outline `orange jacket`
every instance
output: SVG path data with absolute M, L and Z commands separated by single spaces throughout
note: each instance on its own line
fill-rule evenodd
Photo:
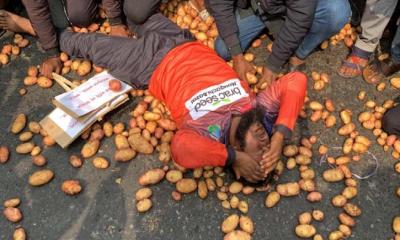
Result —
M 190 42 L 177 46 L 166 55 L 153 74 L 149 86 L 149 90 L 153 95 L 166 103 L 179 129 L 172 142 L 171 149 L 174 161 L 186 168 L 193 168 L 205 166 L 225 166 L 228 158 L 232 155 L 233 149 L 227 145 L 227 133 L 230 127 L 231 117 L 233 113 L 239 114 L 251 109 L 257 102 L 263 106 L 270 116 L 277 115 L 278 119 L 274 124 L 290 132 L 294 127 L 295 121 L 304 101 L 306 81 L 306 77 L 300 73 L 294 73 L 277 81 L 264 91 L 258 94 L 257 98 L 250 90 L 247 82 L 239 80 L 237 74 L 212 50 L 198 42 Z

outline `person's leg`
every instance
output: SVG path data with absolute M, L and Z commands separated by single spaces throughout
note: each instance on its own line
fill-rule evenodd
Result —
M 400 63 L 400 27 L 398 27 L 394 38 L 393 39 L 391 46 L 391 56 L 394 62 L 398 64 Z
M 124 12 L 128 20 L 133 24 L 138 25 L 142 24 L 152 15 L 157 12 L 160 6 L 161 2 L 161 0 L 125 0 L 123 8 L 124 8 Z
M 86 27 L 90 25 L 96 18 L 98 14 L 98 2 L 95 0 L 80 0 L 78 4 L 75 0 L 66 0 L 65 3 L 65 7 L 68 18 L 70 22 L 73 26 L 82 27 Z
M 27 33 L 33 36 L 36 36 L 36 34 L 29 19 L 23 17 L 5 10 L 0 10 L 0 29 L 8 30 L 8 31 L 20 33 Z
M 367 66 L 370 55 L 374 52 L 391 17 L 392 16 L 397 4 L 397 0 L 387 0 L 383 1 L 377 0 L 367 0 L 365 9 L 361 21 L 362 33 L 359 35 L 350 55 L 339 69 L 339 74 L 345 77 L 354 77 L 360 75 L 363 69 Z
M 140 25 L 137 25 L 129 23 L 129 26 L 134 33 L 135 33 L 137 38 L 143 37 L 146 33 L 154 31 L 158 34 L 175 41 L 180 42 L 187 40 L 192 40 L 193 38 L 191 34 L 188 30 L 181 29 L 174 23 L 166 17 L 160 13 L 156 13 L 149 17 L 146 22 Z
M 144 36 L 138 39 L 127 38 L 123 37 L 115 37 L 97 33 L 74 33 L 68 30 L 64 30 L 60 35 L 60 50 L 65 52 L 72 57 L 77 57 L 89 59 L 96 65 L 102 67 L 107 68 L 112 75 L 119 79 L 127 82 L 137 87 L 143 87 L 147 84 L 154 70 L 167 52 L 175 46 L 175 42 L 154 32 L 149 32 Z
M 349 22 L 351 15 L 351 8 L 349 4 L 348 0 L 337 0 L 333 1 L 329 0 L 318 0 L 318 1 L 314 17 L 313 23 L 309 32 L 305 37 L 295 53 L 295 56 L 300 59 L 303 60 L 318 46 L 325 40 L 342 29 L 347 22 Z
M 236 10 L 236 17 L 237 23 L 239 30 L 239 34 L 240 44 L 243 51 L 247 50 L 251 43 L 266 27 L 263 21 L 256 15 L 254 13 L 251 9 L 246 10 Z M 214 48 L 220 57 L 226 60 L 230 60 L 231 56 L 224 42 L 221 37 L 217 37 Z
M 386 133 L 387 132 L 389 134 L 393 134 L 398 136 L 399 138 L 400 136 L 400 105 L 397 105 L 397 106 L 391 109 L 384 114 L 382 121 L 382 126 Z

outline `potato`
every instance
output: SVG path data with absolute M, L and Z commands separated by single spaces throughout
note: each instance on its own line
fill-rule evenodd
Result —
M 39 134 L 41 129 L 41 127 L 39 123 L 32 121 L 33 122 L 29 122 L 28 127 L 31 132 L 35 134 Z
M 336 162 L 336 165 L 341 165 L 346 164 L 350 162 L 350 158 L 347 156 L 341 156 L 337 158 L 335 162 Z
M 81 154 L 83 158 L 89 158 L 95 155 L 97 152 L 100 146 L 100 142 L 99 140 L 95 140 L 93 141 L 89 141 L 85 143 L 81 150 Z
M 54 175 L 53 171 L 48 169 L 43 169 L 45 170 L 40 170 L 35 172 L 31 175 L 29 176 L 28 183 L 32 186 L 41 186 L 48 183 L 49 182 L 53 179 Z
M 103 131 L 106 137 L 109 137 L 113 135 L 113 127 L 111 123 L 109 122 L 107 122 L 103 124 Z
M 36 78 L 38 77 L 34 77 L 28 76 L 26 77 L 25 77 L 23 81 L 24 85 L 29 86 L 31 86 L 37 84 L 38 79 Z
M 9 159 L 9 150 L 7 146 L 0 146 L 0 163 L 6 163 Z
M 29 141 L 33 136 L 33 134 L 29 131 L 25 132 L 24 132 L 19 135 L 19 140 L 23 142 Z
M 231 232 L 227 234 L 226 234 L 223 240 L 251 240 L 251 235 L 248 233 L 240 230 L 236 230 Z
M 343 136 L 345 135 L 348 135 L 349 134 L 355 130 L 355 124 L 353 123 L 349 123 L 345 125 L 340 128 L 339 127 L 338 134 Z
M 31 154 L 31 156 L 36 156 L 40 154 L 42 150 L 40 147 L 41 146 L 36 146 L 32 149 Z
M 7 220 L 14 223 L 21 221 L 22 217 L 22 215 L 21 211 L 17 208 L 13 207 L 6 207 L 3 212 L 4 215 Z
M 115 79 L 110 79 L 108 83 L 109 83 L 109 89 L 114 92 L 118 92 L 121 91 L 121 82 L 119 80 Z
M 17 207 L 20 203 L 21 202 L 19 198 L 11 198 L 13 199 L 9 199 L 5 201 L 3 205 L 4 205 L 5 208 L 12 207 Z
M 204 180 L 200 180 L 198 183 L 197 189 L 198 191 L 198 196 L 202 199 L 203 199 L 207 198 L 208 192 L 208 190 L 206 182 Z
M 147 212 L 152 206 L 152 201 L 149 199 L 147 198 L 137 202 L 136 207 L 138 212 L 140 213 Z
M 164 177 L 165 176 L 165 172 L 161 169 L 160 168 L 156 168 L 148 171 L 141 175 L 138 181 L 140 185 L 144 186 L 149 185 L 156 184 L 160 182 Z
M 314 111 L 322 111 L 324 108 L 324 106 L 320 103 L 316 101 L 311 101 L 309 104 L 309 108 Z
M 130 146 L 127 138 L 124 136 L 120 134 L 117 134 L 115 137 L 114 141 L 117 149 L 119 150 L 124 149 L 130 148 Z
M 11 132 L 15 134 L 17 134 L 22 131 L 25 127 L 27 119 L 26 118 L 25 114 L 22 114 L 22 113 L 18 115 L 17 116 L 14 120 L 11 126 Z
M 307 196 L 307 200 L 310 202 L 317 202 L 321 201 L 322 197 L 322 194 L 320 192 L 312 191 L 314 192 L 310 192 Z
M 56 143 L 54 139 L 52 137 L 48 136 L 47 136 L 43 138 L 43 144 L 46 146 L 52 146 Z
M 172 131 L 168 131 L 164 133 L 161 138 L 161 142 L 166 143 L 170 143 L 172 141 L 174 134 Z
M 353 143 L 354 142 L 352 138 L 347 138 L 344 143 L 342 149 L 344 154 L 348 154 L 352 151 Z
M 358 191 L 356 187 L 347 187 L 342 191 L 342 195 L 347 199 L 351 199 L 355 197 L 356 196 L 357 196 Z
M 329 234 L 328 239 L 331 240 L 339 240 L 343 239 L 344 235 L 343 233 L 337 230 L 338 231 L 334 231 Z
M 324 217 L 324 213 L 320 210 L 313 210 L 312 212 L 312 216 L 314 220 L 319 221 L 323 221 Z
M 81 192 L 82 188 L 78 180 L 67 180 L 63 182 L 61 186 L 61 189 L 65 194 L 70 195 L 75 195 Z
M 314 226 L 306 224 L 301 224 L 296 226 L 295 231 L 296 235 L 301 238 L 310 238 L 316 234 L 316 230 Z
M 318 149 L 319 154 L 322 155 L 327 154 L 329 150 L 327 146 L 325 145 L 320 145 Z
M 239 220 L 239 225 L 242 230 L 250 234 L 254 233 L 254 224 L 252 220 L 247 216 L 241 216 Z
M 83 163 L 80 157 L 76 155 L 71 155 L 69 159 L 69 163 L 74 167 L 77 168 L 81 167 Z
M 287 169 L 288 169 L 290 170 L 295 168 L 297 164 L 295 159 L 291 157 L 291 158 L 288 159 L 286 165 Z
M 321 80 L 317 80 L 317 82 L 316 80 L 313 86 L 314 89 L 318 91 L 323 89 L 324 88 L 326 84 L 325 82 Z
M 390 81 L 391 85 L 395 88 L 399 89 L 400 87 L 400 78 L 396 77 L 394 79 L 393 77 Z
M 142 188 L 137 191 L 136 190 L 135 197 L 136 201 L 140 201 L 151 197 L 152 195 L 152 190 L 149 188 Z
M 174 191 L 171 193 L 171 197 L 176 201 L 181 201 L 182 198 L 182 194 L 176 191 Z
M 25 230 L 21 227 L 19 227 L 14 231 L 13 236 L 13 240 L 25 240 L 27 239 Z
M 315 183 L 313 180 L 307 180 L 301 179 L 299 182 L 299 184 L 300 188 L 304 191 L 311 192 L 315 191 L 316 188 Z
M 27 154 L 31 152 L 35 146 L 34 143 L 30 142 L 26 142 L 28 143 L 23 143 L 18 145 L 16 148 L 16 152 L 20 154 Z
M 290 183 L 282 184 L 278 184 L 276 187 L 276 191 L 282 196 L 288 197 L 289 196 L 294 196 L 298 195 L 300 191 L 300 187 L 298 183 L 296 182 L 288 182 Z
M 114 159 L 117 161 L 122 162 L 126 162 L 131 160 L 136 157 L 136 153 L 133 149 L 129 148 L 123 148 L 125 149 L 120 149 L 115 152 Z
M 361 215 L 361 210 L 357 205 L 350 203 L 346 203 L 343 208 L 347 214 L 353 217 L 357 217 L 357 216 Z
M 315 236 L 314 234 L 313 240 L 324 240 L 322 236 L 323 235 L 317 234 Z
M 178 192 L 183 193 L 190 193 L 196 190 L 197 186 L 196 181 L 192 179 L 186 178 L 184 178 L 180 180 L 176 183 L 176 188 Z
M 239 182 L 235 181 L 229 186 L 229 192 L 233 194 L 235 194 L 241 192 L 243 188 L 243 184 Z
M 91 68 L 92 66 L 90 62 L 91 61 L 85 60 L 83 61 L 81 62 L 83 63 L 80 63 L 76 70 L 78 75 L 82 77 L 87 75 L 87 74 L 91 72 Z
M 37 85 L 42 88 L 49 88 L 53 85 L 53 81 L 50 79 L 46 77 L 42 76 L 38 78 L 37 81 Z
M 340 213 L 338 217 L 340 222 L 341 223 L 347 226 L 352 227 L 356 225 L 354 224 L 356 224 L 354 219 L 350 216 L 345 213 Z
M 29 40 L 27 39 L 21 39 L 18 43 L 18 47 L 23 48 L 29 45 Z
M 97 140 L 101 141 L 103 139 L 104 135 L 104 131 L 100 128 L 98 129 L 96 129 L 91 132 L 90 136 L 89 141 Z
M 345 125 L 351 123 L 352 113 L 349 109 L 344 109 L 346 110 L 342 110 L 340 113 L 340 116 L 342 120 Z
M 120 134 L 125 130 L 125 126 L 124 123 L 118 122 L 120 123 L 115 124 L 113 128 L 113 133 L 116 134 Z
M 172 182 L 170 183 L 175 183 L 182 179 L 183 177 L 183 175 L 181 171 L 177 170 L 171 170 L 167 172 L 166 177 L 167 181 Z
M 318 111 L 313 112 L 310 117 L 310 121 L 315 122 L 319 121 L 322 117 L 323 112 L 318 110 Z
M 255 57 L 254 54 L 250 53 L 245 53 L 244 56 L 245 60 L 249 62 L 252 62 L 253 61 Z
M 323 174 L 323 179 L 327 182 L 337 182 L 343 180 L 344 176 L 343 172 L 339 169 L 335 168 L 337 169 L 329 169 L 324 171 Z
M 396 140 L 393 145 L 393 147 L 395 150 L 396 151 L 400 153 L 400 140 Z
M 242 213 L 246 214 L 248 211 L 248 203 L 245 201 L 240 201 L 238 207 L 238 208 Z
M 221 231 L 225 233 L 227 233 L 231 232 L 235 230 L 239 224 L 239 216 L 237 214 L 233 214 L 229 216 L 222 222 L 221 227 Z
M 296 155 L 298 153 L 298 149 L 297 146 L 293 145 L 288 145 L 284 147 L 283 152 L 284 156 L 288 157 L 292 157 Z
M 248 84 L 253 85 L 251 84 L 255 84 L 259 81 L 258 80 L 255 74 L 254 74 L 250 72 L 246 72 L 246 79 L 248 83 Z
M 109 162 L 103 157 L 95 157 L 92 162 L 93 166 L 96 168 L 101 169 L 105 169 L 109 167 Z
M 400 216 L 396 216 L 393 220 L 392 226 L 393 230 L 396 234 L 400 234 Z
M 42 155 L 36 155 L 38 156 L 33 156 L 32 159 L 32 163 L 37 166 L 41 167 L 45 165 L 47 162 L 46 158 Z
M 304 224 L 310 224 L 312 220 L 312 216 L 311 213 L 307 212 L 304 212 L 300 214 L 298 218 L 299 222 L 299 224 L 303 225 Z
M 309 180 L 314 179 L 315 175 L 315 173 L 313 169 L 308 169 L 306 170 L 301 172 L 300 174 L 301 178 L 306 179 L 304 180 L 311 179 Z
M 3 65 L 5 65 L 9 63 L 9 56 L 5 54 L 1 53 L 0 54 L 0 63 Z
M 299 149 L 299 154 L 304 155 L 311 158 L 312 156 L 313 155 L 311 150 L 310 149 L 303 146 L 300 146 Z
M 297 164 L 302 165 L 309 165 L 311 162 L 311 158 L 307 156 L 300 154 L 301 155 L 297 155 L 295 159 Z
M 334 112 L 335 110 L 334 104 L 332 100 L 331 99 L 327 99 L 325 102 L 325 108 L 330 112 Z
M 167 143 L 162 143 L 159 147 L 159 159 L 162 163 L 167 164 L 171 159 L 171 154 L 170 145 Z
M 345 196 L 341 195 L 336 195 L 336 196 L 332 198 L 332 202 L 333 206 L 338 207 L 343 207 L 347 202 L 347 198 Z
M 350 228 L 347 226 L 343 224 L 342 224 L 340 225 L 339 226 L 339 231 L 343 233 L 343 235 L 347 237 L 351 235 L 352 232 Z
M 158 113 L 147 111 L 145 113 L 144 111 L 143 118 L 147 121 L 156 121 L 161 119 L 161 115 Z
M 153 153 L 154 149 L 154 148 L 144 137 L 139 134 L 133 134 L 129 136 L 128 141 L 132 149 L 140 153 L 149 154 Z

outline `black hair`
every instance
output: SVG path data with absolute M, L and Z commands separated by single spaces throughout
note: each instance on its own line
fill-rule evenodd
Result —
M 263 108 L 259 105 L 257 105 L 257 106 L 246 112 L 241 115 L 241 118 L 237 129 L 235 137 L 238 143 L 240 148 L 243 149 L 246 147 L 245 137 L 251 125 L 258 122 L 258 123 L 263 124 L 263 120 L 265 115 L 265 112 Z

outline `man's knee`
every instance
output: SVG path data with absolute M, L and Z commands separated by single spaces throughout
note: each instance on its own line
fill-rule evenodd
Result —
M 220 57 L 224 59 L 225 61 L 229 61 L 231 58 L 230 54 L 223 40 L 219 37 L 218 37 L 215 42 L 214 49 Z
M 324 13 L 322 17 L 325 18 L 324 22 L 326 22 L 326 31 L 327 31 L 333 34 L 338 32 L 343 28 L 345 24 L 349 22 L 351 15 L 351 8 L 349 3 L 348 0 L 338 0 L 334 1 L 326 1 L 324 2 L 323 11 Z
M 124 8 L 124 12 L 127 18 L 135 24 L 140 25 L 138 24 L 143 24 L 150 16 L 154 14 L 156 10 L 154 9 L 158 4 L 157 5 L 157 0 L 138 1 L 130 0 L 125 0 L 123 8 Z
M 388 112 L 387 111 L 383 117 L 382 122 L 382 126 L 385 131 L 386 132 L 390 134 L 394 134 L 398 136 L 400 136 L 400 105 L 399 105 L 394 108 L 390 109 Z

